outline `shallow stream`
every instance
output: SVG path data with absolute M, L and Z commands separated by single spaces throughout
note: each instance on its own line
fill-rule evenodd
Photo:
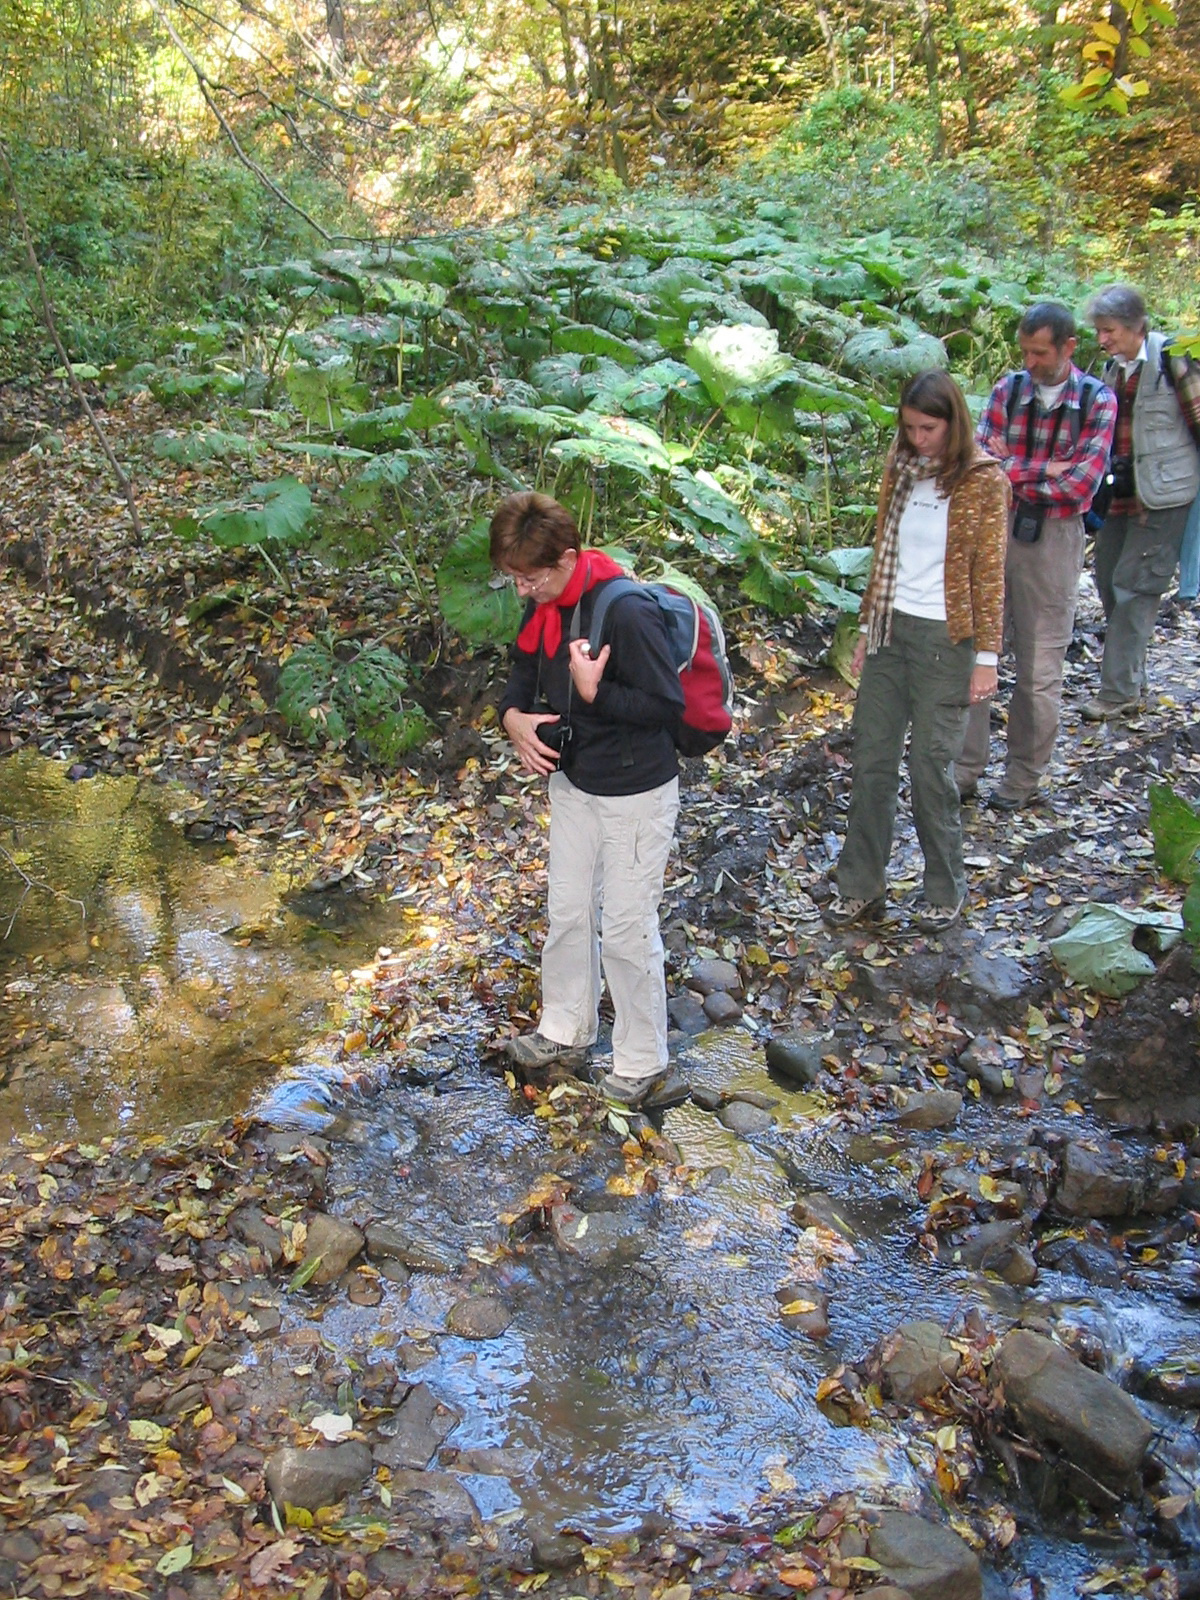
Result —
M 1031 1128 L 1012 1103 L 969 1105 L 951 1133 L 913 1134 L 875 1124 L 830 1132 L 819 1091 L 793 1092 L 766 1076 L 761 1051 L 741 1027 L 700 1036 L 684 1055 L 694 1084 L 770 1096 L 776 1124 L 753 1138 L 738 1137 L 693 1103 L 665 1114 L 663 1129 L 702 1178 L 632 1198 L 613 1194 L 599 1165 L 552 1146 L 545 1126 L 483 1063 L 451 997 L 439 1070 L 390 1083 L 375 1095 L 312 1114 L 331 1147 L 329 1209 L 359 1224 L 389 1220 L 430 1238 L 443 1270 L 418 1270 L 369 1308 L 334 1293 L 321 1322 L 321 1344 L 361 1370 L 386 1353 L 458 1415 L 440 1462 L 459 1473 L 484 1518 L 537 1530 L 630 1528 L 652 1511 L 687 1523 L 746 1513 L 765 1494 L 827 1495 L 844 1488 L 917 1508 L 931 1476 L 932 1454 L 892 1428 L 837 1427 L 813 1399 L 819 1382 L 910 1317 L 950 1323 L 974 1305 L 1000 1328 L 1032 1310 L 1094 1334 L 1113 1374 L 1193 1358 L 1200 1347 L 1200 1311 L 1148 1265 L 1141 1287 L 1099 1288 L 1047 1269 L 1031 1291 L 933 1261 L 916 1246 L 925 1205 L 915 1189 L 923 1150 L 971 1163 L 981 1149 L 1027 1144 Z M 400 908 L 358 909 L 348 923 L 298 899 L 261 848 L 189 844 L 173 821 L 170 791 L 110 777 L 70 783 L 60 765 L 26 753 L 0 762 L 0 815 L 4 816 L 0 964 L 4 1019 L 0 1137 L 87 1138 L 119 1130 L 160 1132 L 268 1102 L 282 1127 L 296 1098 L 272 1089 L 298 1071 L 328 1021 L 336 974 L 404 937 Z M 1012 1595 L 1066 1600 L 1098 1566 L 1136 1553 L 1118 1529 L 1104 1548 L 1042 1525 L 1026 1505 L 1008 1579 Z M 526 1234 L 514 1252 L 509 1220 L 548 1172 L 569 1170 L 572 1203 L 587 1214 L 619 1213 L 629 1248 L 601 1264 L 560 1250 L 547 1230 Z M 776 1289 L 818 1277 L 830 1296 L 830 1336 L 814 1340 L 782 1325 Z M 447 1319 L 470 1285 L 500 1293 L 513 1314 L 507 1332 L 486 1341 L 456 1336 Z M 848 1242 L 832 1254 L 789 1213 L 804 1190 L 827 1192 L 847 1221 Z M 1195 1475 L 1195 1414 L 1149 1406 L 1182 1473 Z M 251 1361 L 286 1360 L 286 1332 L 306 1326 L 312 1306 L 285 1301 L 283 1345 L 256 1345 Z

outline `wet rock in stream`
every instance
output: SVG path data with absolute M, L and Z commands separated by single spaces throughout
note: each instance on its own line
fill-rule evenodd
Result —
M 1129 1216 L 1141 1211 L 1159 1214 L 1169 1211 L 1180 1202 L 1182 1186 L 1176 1177 L 1135 1164 L 1122 1145 L 1114 1141 L 1072 1141 L 1065 1146 L 1061 1156 L 1059 1185 L 1055 1194 L 1056 1207 L 1068 1215 L 1092 1218 Z
M 451 1308 L 447 1321 L 448 1330 L 459 1337 L 474 1340 L 488 1340 L 500 1337 L 512 1323 L 512 1313 L 499 1295 L 482 1293 L 469 1296 L 458 1302 Z
M 993 1364 L 994 1379 L 1003 1385 L 1004 1398 L 1022 1430 L 1035 1439 L 1058 1450 L 1079 1470 L 1078 1481 L 1085 1498 L 1093 1498 L 1098 1487 L 1101 1505 L 1133 1490 L 1154 1430 L 1133 1399 L 1107 1377 L 1084 1366 L 1074 1355 L 1048 1338 L 1025 1329 L 1016 1329 L 1005 1337 Z
M 454 1246 L 446 1244 L 420 1225 L 392 1221 L 373 1223 L 366 1228 L 364 1237 L 367 1252 L 372 1260 L 384 1262 L 393 1261 L 412 1271 L 439 1274 L 453 1274 L 461 1264 L 461 1257 Z
M 899 1091 L 900 1109 L 896 1120 L 901 1127 L 919 1130 L 931 1130 L 949 1126 L 958 1118 L 963 1103 L 961 1094 L 952 1090 L 930 1090 L 909 1092 Z
M 306 1251 L 302 1267 L 313 1265 L 312 1281 L 321 1285 L 335 1284 L 364 1247 L 365 1238 L 360 1230 L 339 1218 L 319 1212 L 309 1217 L 307 1225 Z
M 870 1558 L 878 1563 L 884 1574 L 914 1600 L 981 1600 L 983 1589 L 982 1571 L 978 1559 L 968 1545 L 955 1533 L 941 1525 L 904 1512 L 888 1511 L 879 1514 L 877 1525 L 870 1531 L 868 1547 Z
M 831 1049 L 832 1040 L 829 1034 L 805 1032 L 790 1032 L 772 1038 L 766 1045 L 765 1058 L 768 1070 L 787 1081 L 806 1087 L 815 1082 L 822 1071 L 824 1055 Z
M 561 1252 L 577 1259 L 593 1271 L 599 1271 L 615 1263 L 633 1261 L 645 1251 L 646 1243 L 641 1224 L 635 1216 L 619 1211 L 583 1211 L 568 1203 L 562 1203 L 551 1207 L 550 1224 L 555 1244 Z
M 374 1461 L 391 1469 L 423 1469 L 429 1464 L 443 1442 L 457 1427 L 460 1419 L 454 1409 L 440 1401 L 427 1384 L 419 1383 L 412 1387 L 403 1401 L 383 1443 L 376 1445 L 373 1454 Z
M 941 1392 L 958 1373 L 961 1357 L 948 1338 L 942 1326 L 928 1319 L 902 1323 L 884 1343 L 879 1354 L 879 1364 L 891 1395 L 901 1405 L 910 1406 Z

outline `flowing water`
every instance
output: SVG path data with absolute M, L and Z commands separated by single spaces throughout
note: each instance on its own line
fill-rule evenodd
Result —
M 609 1167 L 551 1143 L 545 1124 L 480 1064 L 474 1034 L 446 996 L 446 1041 L 429 1052 L 431 1066 L 348 1104 L 305 1068 L 329 1023 L 337 973 L 406 938 L 400 908 L 355 906 L 348 921 L 303 898 L 255 845 L 193 845 L 173 821 L 171 792 L 122 777 L 69 782 L 61 765 L 24 752 L 0 763 L 0 844 L 0 989 L 2 997 L 0 1136 L 85 1137 L 118 1130 L 161 1132 L 259 1105 L 278 1126 L 306 1123 L 332 1140 L 330 1209 L 358 1223 L 389 1220 L 432 1238 L 446 1270 L 418 1271 L 369 1309 L 334 1293 L 321 1320 L 321 1343 L 364 1368 L 385 1356 L 428 1385 L 460 1418 L 444 1451 L 486 1519 L 536 1528 L 583 1527 L 601 1536 L 657 1511 L 686 1522 L 744 1513 L 768 1492 L 825 1495 L 844 1488 L 917 1507 L 931 1464 L 896 1430 L 837 1427 L 813 1400 L 820 1380 L 911 1316 L 951 1321 L 973 1304 L 1001 1327 L 1032 1308 L 1095 1333 L 1113 1373 L 1193 1357 L 1200 1346 L 1200 1316 L 1159 1282 L 1100 1291 L 1047 1270 L 1033 1292 L 932 1262 L 915 1246 L 923 1210 L 906 1155 L 932 1145 L 967 1162 L 982 1143 L 1027 1142 L 1030 1129 L 1010 1106 L 968 1108 L 951 1135 L 878 1137 L 880 1129 L 830 1131 L 819 1092 L 792 1093 L 767 1077 L 752 1037 L 738 1028 L 702 1036 L 686 1058 L 695 1083 L 771 1095 L 776 1126 L 756 1139 L 740 1139 L 692 1103 L 665 1114 L 664 1129 L 700 1180 L 666 1180 L 655 1194 L 622 1198 L 604 1183 Z M 546 1229 L 514 1230 L 509 1219 L 552 1170 L 566 1178 L 581 1212 L 623 1217 L 630 1248 L 601 1265 L 560 1250 Z M 1036 1572 L 1049 1600 L 1076 1594 L 1075 1581 L 1104 1563 L 1098 1551 L 1024 1515 L 1014 1593 Z M 816 1342 L 782 1325 L 776 1289 L 819 1279 L 831 1297 L 829 1338 Z M 454 1334 L 449 1313 L 472 1287 L 502 1294 L 513 1320 L 501 1337 L 479 1341 Z M 847 1221 L 848 1242 L 833 1252 L 789 1216 L 798 1191 L 828 1192 Z M 1194 1415 L 1151 1407 L 1184 1472 L 1195 1457 Z M 286 1301 L 285 1328 L 306 1326 L 310 1307 Z M 282 1360 L 259 1344 L 248 1361 Z

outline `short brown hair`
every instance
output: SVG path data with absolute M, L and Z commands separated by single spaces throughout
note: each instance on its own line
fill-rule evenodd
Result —
M 564 507 L 551 497 L 535 492 L 526 491 L 509 495 L 499 505 L 490 523 L 490 557 L 495 568 L 526 572 L 554 566 L 568 550 L 580 548 L 580 535 L 574 519 Z
M 956 381 L 941 369 L 930 369 L 915 375 L 903 386 L 900 398 L 900 406 L 949 423 L 949 429 L 938 482 L 940 492 L 949 495 L 977 457 L 973 426 L 963 393 Z M 897 431 L 896 450 L 898 455 L 912 457 L 918 454 L 907 440 L 901 418 Z

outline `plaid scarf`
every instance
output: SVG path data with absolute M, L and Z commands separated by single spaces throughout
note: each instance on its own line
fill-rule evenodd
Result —
M 914 484 L 920 479 L 935 476 L 940 465 L 921 457 L 897 453 L 891 465 L 892 480 L 891 493 L 882 520 L 875 548 L 874 594 L 871 612 L 867 620 L 867 654 L 873 655 L 891 640 L 892 622 L 898 567 L 900 523 L 910 498 Z

